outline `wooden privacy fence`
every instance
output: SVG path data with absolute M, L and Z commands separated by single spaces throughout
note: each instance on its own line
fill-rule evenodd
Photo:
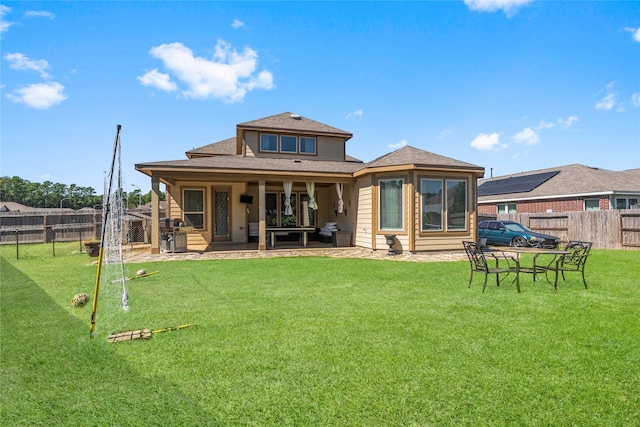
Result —
M 101 228 L 101 213 L 80 213 L 76 212 L 64 213 L 20 212 L 5 212 L 0 215 L 0 244 L 15 244 L 17 237 L 21 243 L 48 243 L 54 240 L 61 242 L 65 241 L 86 240 L 97 238 Z
M 603 249 L 640 249 L 640 210 L 608 210 L 602 211 L 567 212 L 561 213 L 522 213 L 497 215 L 498 220 L 511 220 L 524 224 L 534 231 L 559 237 L 562 243 L 572 240 L 588 241 L 593 242 L 593 247 Z

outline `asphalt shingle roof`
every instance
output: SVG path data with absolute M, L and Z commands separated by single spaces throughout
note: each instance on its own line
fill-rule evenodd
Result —
M 344 137 L 348 139 L 352 137 L 352 133 L 324 124 L 290 112 L 286 112 L 280 114 L 238 124 L 238 128 L 253 128 L 267 130 L 294 132 L 300 132 L 335 135 Z
M 482 196 L 477 199 L 481 202 L 488 200 L 501 200 L 566 196 L 585 194 L 602 194 L 616 192 L 632 192 L 640 193 L 640 169 L 635 169 L 623 171 L 614 171 L 577 164 L 562 166 L 484 179 L 478 180 L 478 187 L 484 183 L 512 177 L 518 177 L 546 172 L 559 171 L 559 173 L 529 192 Z

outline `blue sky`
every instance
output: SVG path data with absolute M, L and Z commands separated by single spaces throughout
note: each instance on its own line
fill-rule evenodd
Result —
M 101 195 L 105 171 L 109 168 L 116 125 L 121 123 L 122 165 L 127 188 L 150 190 L 150 179 L 134 170 L 134 163 L 183 159 L 187 150 L 235 136 L 235 124 L 288 111 L 349 131 L 355 136 L 347 143 L 348 154 L 368 162 L 406 144 L 484 167 L 487 177 L 519 172 L 576 163 L 613 170 L 640 168 L 640 2 L 558 2 L 515 0 L 464 0 L 435 2 L 1 2 L 1 176 L 17 176 L 35 182 L 49 181 L 94 188 Z

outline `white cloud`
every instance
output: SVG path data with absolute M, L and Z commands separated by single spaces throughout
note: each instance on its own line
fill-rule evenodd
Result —
M 635 107 L 640 107 L 640 93 L 634 93 L 631 97 L 631 104 Z
M 517 143 L 521 143 L 527 145 L 534 145 L 540 142 L 539 135 L 535 131 L 530 128 L 525 128 L 520 132 L 516 134 L 512 137 L 512 140 Z
M 145 86 L 151 86 L 167 92 L 169 92 L 177 90 L 177 84 L 171 81 L 168 74 L 161 73 L 156 69 L 155 69 L 146 73 L 142 76 L 137 77 L 140 82 Z
M 612 83 L 607 84 L 603 90 L 604 94 L 605 94 L 603 98 L 595 104 L 595 109 L 600 110 L 608 111 L 613 109 L 616 105 L 616 97 L 617 93 L 613 90 L 614 82 L 610 82 Z
M 640 28 L 626 28 L 626 31 L 628 31 L 632 33 L 633 40 L 637 42 L 640 42 Z
M 169 72 L 180 82 L 187 86 L 181 93 L 186 98 L 197 98 L 202 99 L 217 98 L 232 102 L 242 101 L 246 93 L 254 89 L 263 89 L 268 90 L 274 88 L 272 73 L 265 70 L 256 74 L 258 56 L 255 51 L 247 47 L 241 53 L 234 49 L 229 44 L 222 40 L 218 40 L 212 60 L 201 57 L 196 57 L 189 48 L 180 43 L 163 44 L 152 48 L 149 53 L 154 57 L 160 59 Z M 142 75 L 139 79 L 146 77 Z
M 399 149 L 407 145 L 408 144 L 406 140 L 402 140 L 398 143 L 394 144 L 389 144 L 388 147 L 392 149 Z
M 234 19 L 231 26 L 236 29 L 244 26 L 245 25 L 244 22 L 237 19 Z
M 362 117 L 364 113 L 362 109 L 357 109 L 359 110 L 356 110 L 347 114 L 346 118 L 348 119 L 352 117 Z
M 13 24 L 13 23 L 5 21 L 4 16 L 10 12 L 11 8 L 4 5 L 0 4 L 0 33 L 3 33 L 9 30 L 10 26 L 14 25 Z
M 472 10 L 483 12 L 493 12 L 502 10 L 507 17 L 512 17 L 522 7 L 533 1 L 534 0 L 464 0 L 465 4 Z
M 534 128 L 537 130 L 541 130 L 548 129 L 552 128 L 556 126 L 556 123 L 552 122 L 546 122 L 543 120 Z
M 56 82 L 50 83 L 33 84 L 16 90 L 11 94 L 7 94 L 7 98 L 16 103 L 22 103 L 34 108 L 41 109 L 47 109 L 64 101 L 68 97 L 63 93 L 65 87 Z
M 574 124 L 575 123 L 579 121 L 578 117 L 576 116 L 571 116 L 566 119 L 567 120 L 559 119 L 558 118 L 558 123 L 566 128 L 568 128 Z
M 45 60 L 31 60 L 26 56 L 20 53 L 10 53 L 6 54 L 4 58 L 10 62 L 10 68 L 17 70 L 28 70 L 35 71 L 39 73 L 43 79 L 47 79 L 51 76 L 45 71 L 49 68 L 49 63 Z
M 485 134 L 480 133 L 471 143 L 470 146 L 479 149 L 477 150 L 485 151 L 494 150 L 501 145 L 499 139 L 499 133 Z
M 45 11 L 35 11 L 31 10 L 33 11 L 28 11 L 25 13 L 25 17 L 40 17 L 47 18 L 51 20 L 55 19 L 55 14 Z

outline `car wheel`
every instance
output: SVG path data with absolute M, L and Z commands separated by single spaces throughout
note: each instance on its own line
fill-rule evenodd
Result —
M 512 239 L 511 244 L 512 247 L 523 247 L 528 246 L 528 243 L 526 239 L 521 236 L 517 236 Z

